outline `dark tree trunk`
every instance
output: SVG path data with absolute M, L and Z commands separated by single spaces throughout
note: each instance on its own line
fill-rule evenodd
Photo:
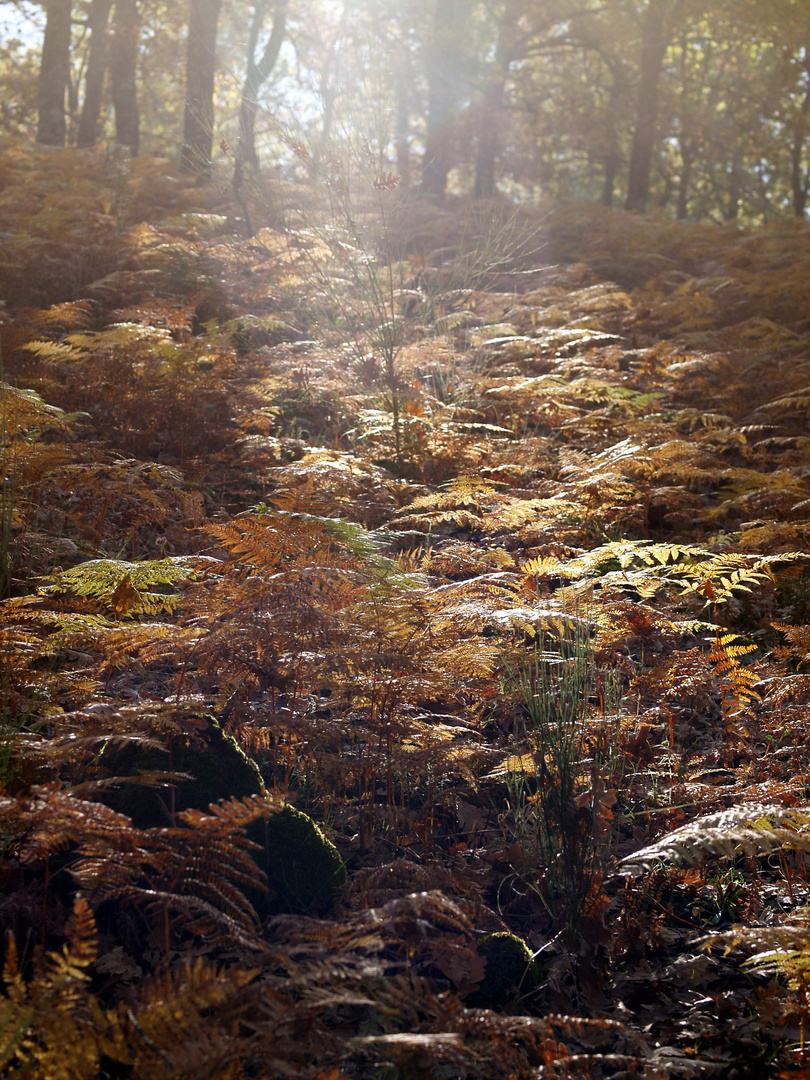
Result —
M 65 104 L 65 96 L 69 81 L 70 67 L 71 21 L 72 0 L 48 0 L 46 7 L 47 15 L 37 93 L 38 120 L 37 133 L 37 142 L 47 145 L 64 145 L 67 131 Z
M 507 0 L 502 13 L 498 31 L 493 70 L 484 88 L 478 126 L 475 166 L 474 198 L 492 198 L 496 189 L 496 160 L 501 147 L 504 99 L 509 66 L 513 58 L 517 22 L 519 11 L 514 0 Z
M 663 168 L 660 170 L 663 183 L 658 199 L 657 203 L 660 208 L 665 209 L 670 205 L 674 193 L 676 189 L 676 182 L 672 175 L 668 169 Z
M 793 131 L 793 140 L 791 150 L 791 178 L 793 210 L 795 217 L 802 219 L 805 217 L 805 212 L 810 191 L 810 178 L 803 166 L 803 162 L 808 121 L 810 114 L 810 88 L 806 93 L 796 118 Z
M 255 124 L 258 111 L 258 92 L 269 76 L 276 62 L 283 42 L 286 25 L 287 1 L 282 0 L 277 5 L 271 34 L 262 58 L 256 63 L 255 52 L 267 5 L 263 2 L 257 3 L 249 40 L 247 72 L 240 105 L 240 127 L 233 184 L 239 189 L 245 170 L 254 171 L 258 169 L 259 163 L 255 147 Z
M 181 162 L 182 170 L 192 172 L 203 171 L 210 166 L 213 146 L 214 110 L 213 103 L 216 54 L 217 26 L 222 0 L 191 0 L 188 34 L 184 139 Z
M 495 166 L 500 146 L 502 105 L 505 86 L 505 72 L 503 77 L 496 78 L 486 87 L 480 114 L 475 163 L 474 196 L 477 199 L 493 198 L 496 188 Z
M 139 113 L 137 91 L 137 66 L 140 30 L 137 0 L 115 0 L 115 11 L 110 60 L 112 80 L 112 91 L 116 124 L 116 143 L 126 147 L 134 157 L 139 152 Z
M 659 80 L 668 43 L 667 38 L 668 15 L 672 6 L 670 0 L 649 0 L 642 27 L 642 41 L 635 128 L 633 137 L 629 171 L 626 210 L 645 210 L 649 196 L 650 180 L 657 125 Z
M 89 15 L 88 22 L 91 34 L 90 49 L 85 80 L 85 95 L 78 128 L 77 143 L 79 147 L 92 147 L 96 144 L 103 97 L 103 89 L 108 57 L 107 36 L 108 23 L 113 0 L 93 0 Z
M 734 154 L 729 172 L 729 187 L 728 202 L 724 215 L 725 221 L 735 221 L 739 218 L 741 199 L 742 173 L 740 151 L 736 150 Z
M 403 189 L 409 187 L 411 182 L 410 139 L 410 89 L 412 78 L 409 68 L 407 49 L 403 48 L 397 59 L 395 78 L 395 149 L 397 168 Z
M 337 79 L 334 73 L 339 66 L 340 43 L 345 30 L 347 17 L 353 0 L 344 0 L 337 31 L 326 52 L 320 74 L 318 91 L 323 107 L 321 122 L 321 128 L 317 142 L 313 144 L 308 169 L 310 179 L 314 181 L 322 176 L 322 164 L 328 154 L 335 115 L 335 107 L 337 96 Z
M 422 174 L 422 189 L 424 193 L 439 198 L 443 197 L 452 163 L 451 140 L 453 111 L 458 91 L 456 74 L 459 45 L 457 32 L 459 20 L 459 0 L 436 0 L 433 34 L 427 51 L 428 67 L 428 120 Z
M 677 218 L 682 221 L 688 217 L 688 210 L 689 188 L 695 156 L 691 139 L 682 135 L 680 140 L 681 168 L 678 183 Z
M 609 151 L 605 156 L 603 160 L 603 185 L 600 200 L 600 204 L 606 207 L 612 207 L 615 193 L 616 179 L 620 162 L 620 157 L 618 151 L 613 152 Z
M 600 200 L 601 205 L 610 208 L 613 204 L 617 176 L 621 161 L 617 116 L 619 98 L 622 87 L 618 77 L 614 76 L 610 91 L 605 136 L 605 150 L 602 158 L 603 178 L 603 184 Z

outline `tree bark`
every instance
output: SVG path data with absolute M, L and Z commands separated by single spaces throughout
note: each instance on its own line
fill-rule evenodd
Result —
M 692 139 L 682 134 L 679 143 L 681 158 L 681 168 L 678 180 L 677 220 L 686 220 L 688 213 L 689 189 L 695 157 Z
M 478 124 L 475 166 L 474 197 L 480 199 L 493 197 L 496 189 L 495 168 L 498 154 L 501 148 L 501 134 L 503 123 L 504 98 L 509 68 L 515 48 L 516 25 L 520 9 L 514 0 L 507 0 L 502 11 L 498 31 L 493 68 L 484 88 Z
M 410 140 L 410 111 L 412 74 L 409 69 L 409 61 L 407 49 L 404 45 L 399 51 L 396 59 L 395 82 L 395 128 L 394 139 L 397 168 L 402 188 L 409 188 L 411 181 Z
M 459 44 L 457 34 L 459 7 L 459 0 L 436 0 L 432 40 L 427 50 L 428 70 L 428 121 L 422 172 L 422 192 L 438 198 L 443 198 L 452 162 L 451 139 L 453 115 L 458 89 L 456 74 Z
M 735 149 L 729 171 L 729 189 L 727 206 L 724 211 L 724 220 L 729 221 L 735 221 L 739 218 L 742 193 L 742 170 L 741 153 L 739 149 Z
M 213 145 L 214 111 L 213 103 L 216 54 L 217 27 L 222 0 L 191 0 L 188 34 L 185 113 L 181 169 L 190 172 L 200 172 L 210 167 Z
M 667 30 L 671 5 L 670 0 L 649 0 L 642 26 L 642 41 L 636 119 L 631 152 L 626 203 L 626 210 L 645 210 L 648 200 L 658 112 L 658 92 L 660 76 L 668 44 Z
M 805 95 L 795 120 L 793 132 L 793 140 L 791 150 L 791 175 L 792 199 L 794 216 L 800 219 L 804 219 L 810 188 L 810 178 L 803 165 L 808 119 L 810 115 L 810 89 Z
M 137 92 L 137 66 L 140 30 L 138 7 L 138 0 L 115 0 L 115 12 L 110 60 L 111 64 L 112 90 L 116 124 L 116 143 L 126 147 L 134 157 L 139 152 L 139 112 Z
M 71 19 L 72 0 L 48 0 L 46 7 L 47 14 L 37 92 L 38 123 L 37 130 L 37 143 L 48 145 L 64 145 L 67 131 L 65 97 L 70 71 Z
M 617 117 L 619 97 L 622 88 L 618 77 L 614 74 L 610 89 L 609 100 L 605 126 L 605 147 L 602 158 L 603 178 L 603 185 L 599 203 L 607 208 L 612 207 L 615 193 L 616 179 L 621 162 L 621 156 Z
M 609 151 L 605 156 L 602 163 L 603 169 L 603 184 L 599 202 L 603 206 L 609 208 L 613 206 L 613 203 L 617 176 L 620 163 L 620 156 L 617 148 L 615 152 Z
M 234 174 L 234 184 L 237 189 L 241 186 L 245 170 L 252 171 L 258 170 L 259 162 L 255 147 L 255 124 L 258 111 L 258 94 L 262 85 L 268 78 L 277 60 L 284 38 L 286 26 L 287 0 L 281 0 L 277 5 L 272 30 L 262 58 L 256 63 L 255 52 L 267 5 L 260 1 L 256 6 L 249 40 L 247 72 L 240 105 L 240 127 Z
M 488 199 L 494 196 L 496 188 L 495 166 L 500 144 L 500 118 L 506 77 L 494 79 L 485 89 L 478 122 L 478 131 L 475 162 L 474 199 Z
M 78 128 L 77 143 L 79 147 L 92 147 L 96 144 L 103 97 L 103 89 L 108 57 L 108 23 L 113 0 L 93 0 L 89 15 L 88 22 L 91 34 L 90 49 L 85 80 L 85 95 Z

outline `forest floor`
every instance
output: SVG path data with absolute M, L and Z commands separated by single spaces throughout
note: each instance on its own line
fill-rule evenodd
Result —
M 803 1041 L 810 1008 L 807 900 L 810 662 L 810 253 L 807 226 L 788 222 L 749 232 L 733 224 L 677 223 L 578 204 L 541 208 L 407 201 L 389 176 L 331 176 L 323 187 L 265 182 L 235 202 L 226 182 L 178 180 L 165 163 L 5 146 L 0 157 L 4 474 L 0 506 L 2 682 L 0 924 L 5 932 L 0 1072 L 26 1077 L 273 1078 L 808 1077 Z M 304 893 L 259 848 L 287 803 L 311 816 L 307 843 L 323 843 L 326 862 L 296 865 Z M 219 761 L 207 797 L 187 795 L 194 764 L 237 749 L 257 764 L 265 792 L 232 788 Z M 138 819 L 151 798 L 166 820 Z

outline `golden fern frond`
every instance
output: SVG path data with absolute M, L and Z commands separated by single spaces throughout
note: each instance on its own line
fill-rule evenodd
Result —
M 476 532 L 482 529 L 484 522 L 481 516 L 464 508 L 428 511 L 401 516 L 397 521 L 397 527 L 403 529 L 412 529 L 427 532 L 437 531 L 441 532 L 443 527 L 449 526 L 453 529 L 462 529 Z
M 369 583 L 410 588 L 420 583 L 418 577 L 403 571 L 399 563 L 381 554 L 387 539 L 382 534 L 351 521 L 283 511 L 269 512 L 262 506 L 257 517 L 244 515 L 223 525 L 212 525 L 205 528 L 234 556 L 237 574 L 243 570 L 276 571 L 273 578 L 267 578 L 277 593 L 300 586 L 307 591 L 328 588 L 333 602 L 341 606 L 356 597 L 357 589 Z
M 607 577 L 616 571 L 631 572 L 627 579 L 632 582 L 635 588 L 648 574 L 665 583 L 672 574 L 688 574 L 693 572 L 691 568 L 710 564 L 714 556 L 711 551 L 694 545 L 643 541 L 621 540 L 606 544 L 576 557 L 558 568 L 560 576 L 573 580 L 589 577 Z M 636 568 L 642 572 L 634 577 L 631 573 Z
M 746 552 L 761 552 L 795 551 L 803 547 L 807 548 L 810 537 L 810 528 L 803 523 L 757 520 L 747 524 L 740 529 L 739 547 Z
M 786 637 L 787 645 L 776 645 L 773 651 L 774 657 L 787 665 L 793 660 L 801 667 L 810 661 L 810 626 L 797 626 L 774 621 L 771 625 Z
M 59 426 L 65 426 L 72 418 L 59 408 L 48 404 L 34 390 L 23 390 L 0 381 L 0 429 L 5 436 L 14 436 L 24 430 L 36 427 L 41 428 Z
M 490 483 L 471 476 L 462 476 L 454 479 L 446 484 L 443 489 L 430 495 L 421 496 L 414 500 L 403 508 L 403 513 L 418 510 L 444 510 L 465 508 L 479 510 L 483 501 L 497 497 L 498 493 L 497 488 Z
M 110 325 L 99 331 L 90 333 L 74 333 L 66 336 L 63 341 L 67 347 L 78 353 L 107 350 L 147 342 L 151 345 L 172 344 L 170 332 L 163 327 L 147 326 L 136 323 L 121 322 Z
M 536 523 L 548 508 L 548 500 L 542 499 L 530 499 L 500 496 L 497 507 L 482 515 L 483 530 L 488 533 L 496 532 L 515 531 L 531 523 Z
M 64 342 L 45 340 L 34 340 L 26 344 L 24 348 L 40 359 L 53 362 L 60 361 L 77 360 L 83 357 L 83 351 Z
M 805 907 L 793 913 L 791 919 L 786 925 L 749 927 L 735 926 L 731 931 L 708 935 L 700 940 L 704 948 L 723 947 L 726 953 L 736 948 L 741 948 L 754 954 L 745 961 L 743 966 L 765 975 L 780 975 L 786 980 L 788 988 L 806 990 L 810 974 L 810 927 L 808 923 L 809 910 Z
M 713 664 L 716 674 L 720 676 L 723 698 L 728 694 L 736 701 L 736 711 L 746 708 L 754 702 L 762 701 L 761 694 L 754 688 L 760 677 L 755 670 L 741 665 L 738 658 L 756 651 L 756 646 L 752 644 L 735 644 L 738 635 L 731 633 L 722 634 L 717 632 L 710 651 L 707 655 L 707 660 Z
M 260 847 L 245 836 L 246 826 L 283 808 L 280 804 L 258 796 L 235 799 L 212 806 L 210 814 L 191 809 L 177 813 L 182 826 L 138 830 L 130 825 L 118 837 L 107 834 L 84 838 L 78 845 L 78 859 L 71 871 L 95 906 L 109 898 L 132 902 L 160 912 L 171 910 L 182 923 L 182 928 L 204 936 L 237 941 L 245 947 L 255 948 L 254 930 L 259 918 L 243 890 L 266 891 L 266 877 L 251 855 Z
M 492 645 L 483 645 L 475 639 L 444 648 L 436 657 L 435 664 L 438 669 L 463 680 L 487 678 L 492 675 L 502 660 L 502 648 Z
M 521 568 L 522 572 L 528 576 L 537 578 L 556 577 L 562 576 L 562 569 L 564 564 L 558 556 L 552 555 L 546 555 L 530 559 L 525 562 Z
M 54 443 L 44 443 L 15 440 L 13 454 L 15 472 L 21 487 L 37 484 L 45 477 L 59 469 L 67 466 L 73 459 L 73 449 Z
M 788 552 L 758 557 L 732 552 L 727 552 L 719 555 L 714 555 L 697 566 L 673 569 L 668 576 L 679 585 L 683 595 L 698 594 L 704 596 L 704 607 L 726 604 L 742 593 L 748 593 L 768 582 L 775 580 L 775 568 L 783 564 L 790 564 L 810 558 L 805 552 Z
M 60 331 L 71 329 L 86 329 L 91 325 L 95 312 L 96 306 L 93 301 L 83 300 L 65 302 L 53 305 L 46 309 L 37 312 L 33 320 L 34 324 L 44 330 L 54 329 Z
M 59 634 L 48 640 L 46 651 L 51 651 L 66 644 L 74 647 L 94 649 L 100 654 L 102 669 L 114 669 L 128 666 L 136 660 L 145 665 L 157 662 L 178 663 L 187 657 L 189 650 L 201 639 L 200 631 L 171 624 L 150 622 L 123 626 L 115 625 L 98 632 L 74 637 Z
M 240 563 L 253 566 L 263 571 L 273 571 L 295 559 L 329 551 L 332 540 L 324 523 L 319 519 L 275 512 L 257 517 L 241 517 L 223 525 L 211 524 L 206 527 L 206 531 L 234 556 Z
M 80 534 L 88 535 L 97 542 L 103 525 L 109 529 L 117 518 L 126 536 L 131 538 L 133 527 L 148 529 L 179 522 L 186 528 L 201 517 L 203 498 L 200 492 L 188 490 L 184 479 L 177 470 L 165 464 L 115 456 L 107 460 L 96 452 L 92 461 L 53 468 L 48 479 L 56 494 L 70 492 L 69 519 Z
M 95 919 L 85 899 L 79 897 L 74 901 L 73 910 L 66 929 L 67 941 L 61 951 L 49 953 L 37 963 L 32 980 L 26 983 L 18 970 L 16 942 L 9 938 L 4 969 L 4 979 L 7 996 L 0 1002 L 0 1067 L 16 1065 L 13 1074 L 62 1077 L 89 1080 L 98 1075 L 99 1057 L 98 1047 L 87 1019 L 89 968 L 98 956 Z
M 68 979 L 85 980 L 89 977 L 86 970 L 94 963 L 98 955 L 98 947 L 95 918 L 85 897 L 79 896 L 74 901 L 72 913 L 66 927 L 67 941 L 60 953 L 52 953 L 48 966 L 48 977 L 53 981 Z
M 344 517 L 349 514 L 367 526 L 379 526 L 397 508 L 399 491 L 404 487 L 400 481 L 394 481 L 383 468 L 358 460 L 355 455 L 319 448 L 311 450 L 299 461 L 269 470 L 275 486 L 270 502 L 279 509 L 295 512 L 304 511 L 326 517 Z
M 810 414 L 810 386 L 793 391 L 782 397 L 770 401 L 760 406 L 763 411 L 772 412 L 779 414 L 799 412 Z
M 203 569 L 205 561 L 197 557 L 174 556 L 159 560 L 149 560 L 137 563 L 106 559 L 90 560 L 45 579 L 39 590 L 42 595 L 70 595 L 89 598 L 105 605 L 117 617 L 156 614 L 174 609 L 181 595 L 175 591 L 167 591 L 182 581 L 192 578 Z

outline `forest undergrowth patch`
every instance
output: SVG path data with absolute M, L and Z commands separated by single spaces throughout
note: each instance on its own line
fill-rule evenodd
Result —
M 4 483 L 0 626 L 3 995 L 0 999 L 0 1068 L 23 1077 L 343 1078 L 805 1076 L 808 877 L 810 502 L 807 227 L 686 225 L 577 205 L 525 209 L 504 219 L 532 239 L 464 276 L 462 256 L 491 228 L 467 206 L 409 203 L 389 182 L 385 248 L 274 214 L 247 230 L 225 187 L 170 184 L 154 160 L 94 169 L 92 155 L 29 158 L 4 150 L 1 196 L 15 227 L 0 240 L 0 271 L 9 303 L 2 314 Z M 305 856 L 277 839 L 286 804 L 334 880 L 317 902 L 291 904 L 282 886 Z M 188 804 L 185 764 L 226 752 L 233 798 Z M 159 817 L 138 826 L 119 809 L 142 788 Z M 54 182 L 55 161 L 73 179 L 70 206 Z M 364 295 L 377 258 L 387 293 Z

